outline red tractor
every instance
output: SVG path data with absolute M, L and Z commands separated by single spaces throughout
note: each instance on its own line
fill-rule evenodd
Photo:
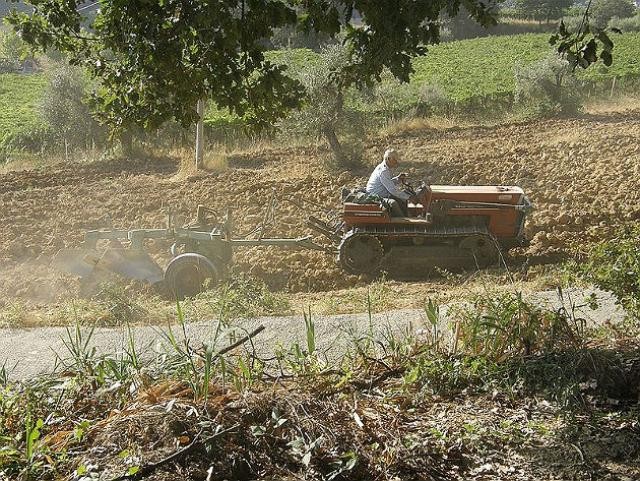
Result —
M 391 217 L 389 208 L 383 202 L 372 202 L 368 196 L 349 193 L 343 205 L 343 223 L 341 228 L 338 259 L 344 269 L 355 274 L 373 274 L 382 269 L 390 271 L 408 272 L 415 268 L 424 273 L 434 268 L 448 269 L 469 266 L 486 267 L 498 262 L 502 253 L 513 247 L 525 245 L 524 229 L 526 214 L 532 207 L 521 188 L 509 186 L 453 186 L 435 185 L 415 191 L 407 184 L 407 190 L 412 193 L 414 202 L 409 201 L 405 217 Z

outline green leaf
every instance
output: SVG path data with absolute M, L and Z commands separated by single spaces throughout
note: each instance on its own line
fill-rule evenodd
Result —
M 128 476 L 132 476 L 138 473 L 140 469 L 140 466 L 139 466 L 135 465 L 137 466 L 132 466 L 128 468 L 127 473 Z

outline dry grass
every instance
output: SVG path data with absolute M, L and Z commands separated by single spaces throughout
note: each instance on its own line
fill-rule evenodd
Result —
M 603 99 L 597 99 L 588 101 L 585 106 L 585 112 L 594 115 L 601 114 L 622 113 L 640 110 L 640 97 L 628 94 L 619 96 L 615 94 L 613 98 Z

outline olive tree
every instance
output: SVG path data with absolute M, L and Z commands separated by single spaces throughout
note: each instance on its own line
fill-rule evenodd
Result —
M 361 124 L 360 114 L 356 111 L 345 106 L 345 96 L 347 87 L 343 84 L 334 81 L 333 74 L 349 66 L 349 57 L 345 48 L 340 45 L 329 45 L 320 50 L 320 54 L 306 65 L 304 69 L 298 69 L 295 77 L 304 86 L 306 94 L 301 108 L 291 113 L 282 123 L 283 129 L 287 132 L 300 133 L 324 138 L 329 146 L 332 156 L 334 165 L 344 166 L 353 162 L 353 157 L 343 145 L 337 132 L 353 134 Z
M 81 70 L 62 63 L 53 65 L 47 72 L 47 84 L 41 105 L 41 113 L 47 125 L 48 131 L 52 133 L 56 140 L 63 144 L 67 153 L 70 148 L 85 147 L 91 142 L 101 141 L 104 137 L 104 133 L 92 116 L 86 102 L 87 92 L 87 83 Z
M 637 10 L 633 0 L 594 0 L 592 7 L 592 18 L 595 25 L 602 28 L 606 27 L 613 17 L 626 18 L 633 16 Z
M 532 18 L 536 20 L 545 20 L 548 22 L 553 19 L 559 19 L 565 12 L 569 8 L 574 4 L 574 0 L 516 0 L 515 5 L 516 11 L 524 17 Z

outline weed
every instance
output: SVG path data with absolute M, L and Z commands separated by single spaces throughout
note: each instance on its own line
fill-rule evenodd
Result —
M 630 316 L 636 319 L 640 319 L 640 246 L 637 241 L 640 236 L 640 225 L 627 225 L 619 231 L 613 239 L 602 242 L 592 249 L 585 262 L 574 265 L 577 273 L 600 288 L 613 293 L 619 304 L 625 308 Z
M 147 317 L 147 310 L 138 302 L 131 286 L 126 286 L 119 283 L 104 283 L 99 286 L 98 292 L 93 296 L 93 300 L 106 312 L 100 317 L 98 323 L 102 325 L 110 326 L 115 325 L 123 325 L 130 322 L 134 323 Z
M 575 306 L 565 307 L 555 311 L 538 306 L 525 300 L 521 292 L 496 294 L 487 293 L 476 296 L 469 305 L 455 309 L 460 324 L 459 339 L 468 354 L 487 356 L 492 359 L 503 360 L 515 355 L 527 355 L 538 352 L 548 352 L 556 348 L 577 345 L 584 331 L 584 322 L 573 314 Z
M 282 314 L 290 311 L 290 305 L 287 299 L 281 294 L 271 292 L 263 281 L 258 280 L 248 277 L 240 276 L 222 284 L 215 289 L 206 291 L 191 299 L 185 301 L 185 310 L 189 317 L 200 318 L 207 316 L 215 316 L 222 322 L 226 324 L 234 320 L 242 318 L 252 318 L 264 315 Z
M 66 358 L 61 357 L 60 353 L 56 353 L 56 364 L 60 366 L 65 370 L 70 370 L 75 373 L 82 375 L 93 375 L 96 362 L 96 348 L 90 345 L 95 330 L 94 326 L 84 331 L 76 319 L 74 326 L 65 328 L 67 337 L 62 339 L 62 341 L 70 357 Z
M 25 302 L 21 300 L 16 300 L 8 303 L 2 310 L 0 320 L 0 327 L 20 327 L 26 325 L 29 315 L 27 306 Z

